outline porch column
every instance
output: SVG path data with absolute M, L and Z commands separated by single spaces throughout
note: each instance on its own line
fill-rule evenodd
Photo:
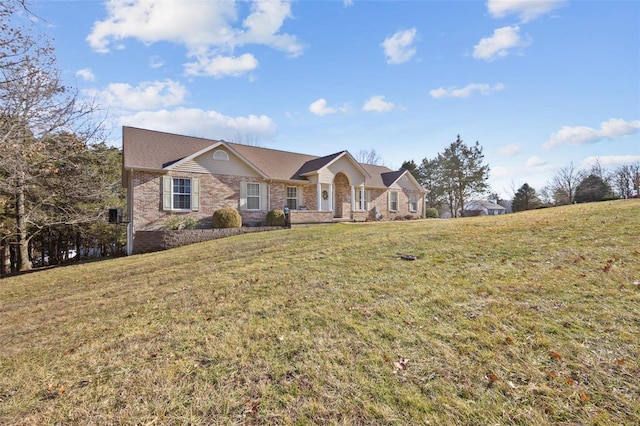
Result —
M 319 183 L 317 183 L 317 209 L 318 211 L 322 211 L 322 195 L 321 184 Z
M 360 208 L 363 212 L 364 211 L 366 210 L 366 206 L 365 191 L 364 184 L 363 183 L 360 187 L 360 191 L 361 197 L 360 196 L 361 203 Z
M 351 209 L 352 211 L 357 210 L 357 206 L 355 204 L 355 186 L 351 186 Z
M 329 194 L 328 203 L 329 201 L 329 211 L 333 211 L 333 202 L 334 198 L 333 189 L 333 184 L 329 184 L 328 186 Z

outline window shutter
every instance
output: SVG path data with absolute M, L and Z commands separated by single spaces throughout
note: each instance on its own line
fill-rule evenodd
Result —
M 191 205 L 192 211 L 198 211 L 199 209 L 199 178 L 192 178 L 191 181 Z
M 240 185 L 240 200 L 239 209 L 242 210 L 246 210 L 247 206 L 246 199 L 247 187 L 247 183 L 245 182 L 241 182 Z
M 163 198 L 162 209 L 166 211 L 171 209 L 172 180 L 171 176 L 163 176 L 162 183 L 162 188 Z
M 388 208 L 387 206 L 388 211 L 389 211 L 393 210 L 391 208 L 391 192 L 389 191 L 387 192 L 388 204 Z
M 260 183 L 260 210 L 267 210 L 267 184 L 263 183 Z

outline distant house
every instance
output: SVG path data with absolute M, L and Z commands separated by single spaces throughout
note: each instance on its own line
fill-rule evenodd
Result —
M 465 210 L 465 216 L 480 215 L 500 215 L 506 213 L 506 208 L 498 204 L 492 200 L 474 200 L 467 203 Z
M 399 217 L 422 217 L 424 213 L 424 196 L 426 192 L 409 172 L 404 170 L 395 171 L 383 166 L 360 164 L 347 150 L 322 157 L 148 130 L 123 126 L 123 155 L 122 184 L 127 191 L 128 253 L 134 252 L 135 236 L 137 231 L 162 229 L 167 219 L 177 215 L 196 217 L 202 227 L 210 227 L 212 212 L 225 207 L 232 207 L 239 211 L 245 225 L 265 225 L 267 213 L 273 209 L 289 209 L 291 223 L 327 223 L 338 221 L 390 220 Z

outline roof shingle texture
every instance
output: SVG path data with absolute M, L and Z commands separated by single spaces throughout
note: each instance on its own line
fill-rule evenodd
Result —
M 130 127 L 123 127 L 123 164 L 125 169 L 161 170 L 165 167 L 204 149 L 220 142 L 215 140 L 167 133 Z M 307 180 L 303 175 L 320 169 L 344 153 L 344 151 L 322 157 L 232 143 L 224 142 L 269 178 L 279 180 Z M 366 186 L 384 188 L 396 181 L 404 171 L 395 172 L 384 166 L 360 164 L 369 175 L 366 180 Z

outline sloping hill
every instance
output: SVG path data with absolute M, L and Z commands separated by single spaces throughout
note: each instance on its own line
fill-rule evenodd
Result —
M 0 280 L 0 424 L 550 424 L 640 424 L 640 200 L 570 206 L 496 217 L 311 227 L 234 237 L 151 254 L 50 270 Z M 416 261 L 401 261 L 403 253 L 418 256 Z

